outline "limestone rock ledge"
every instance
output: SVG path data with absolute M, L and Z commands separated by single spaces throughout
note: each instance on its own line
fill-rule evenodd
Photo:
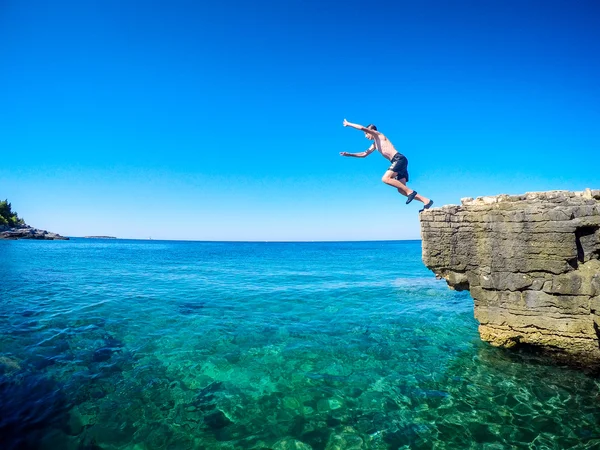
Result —
M 27 225 L 20 227 L 12 227 L 0 226 L 0 240 L 32 239 L 39 240 L 69 240 L 69 237 L 64 237 L 58 234 L 49 232 L 44 230 L 37 229 Z
M 511 347 L 521 344 L 537 346 L 584 366 L 600 366 L 600 190 L 587 190 L 582 192 L 554 191 L 462 199 L 460 206 L 453 205 L 427 210 L 420 214 L 423 261 L 436 275 L 445 279 L 450 287 L 459 290 L 469 289 L 475 304 L 475 317 L 479 322 L 479 332 L 482 339 L 496 346 Z

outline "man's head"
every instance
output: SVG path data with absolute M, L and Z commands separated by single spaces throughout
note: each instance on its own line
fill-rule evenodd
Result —
M 374 140 L 374 135 L 369 133 L 365 132 L 365 137 L 370 140 Z M 365 128 L 372 130 L 377 131 L 377 127 L 375 125 L 371 124 L 370 124 Z

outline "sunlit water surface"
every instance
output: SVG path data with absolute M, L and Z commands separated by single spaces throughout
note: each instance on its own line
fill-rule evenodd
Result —
M 578 371 L 550 364 L 542 357 L 495 349 L 479 341 L 470 295 L 453 292 L 422 265 L 420 242 L 316 243 L 223 243 L 89 240 L 77 239 L 65 242 L 0 241 L 0 435 L 5 449 L 397 449 L 401 448 L 472 449 L 533 448 L 537 449 L 600 448 L 600 402 L 598 381 Z

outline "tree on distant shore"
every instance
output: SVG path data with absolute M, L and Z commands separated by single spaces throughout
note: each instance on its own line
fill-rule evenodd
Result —
M 18 217 L 17 213 L 12 211 L 10 203 L 6 200 L 0 202 L 0 226 L 7 225 L 13 227 L 26 225 L 25 224 L 24 220 Z

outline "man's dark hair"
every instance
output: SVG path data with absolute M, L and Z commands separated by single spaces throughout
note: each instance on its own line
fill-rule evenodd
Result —
M 376 131 L 377 131 L 377 127 L 375 125 L 371 124 L 370 124 L 365 128 L 370 129 Z

